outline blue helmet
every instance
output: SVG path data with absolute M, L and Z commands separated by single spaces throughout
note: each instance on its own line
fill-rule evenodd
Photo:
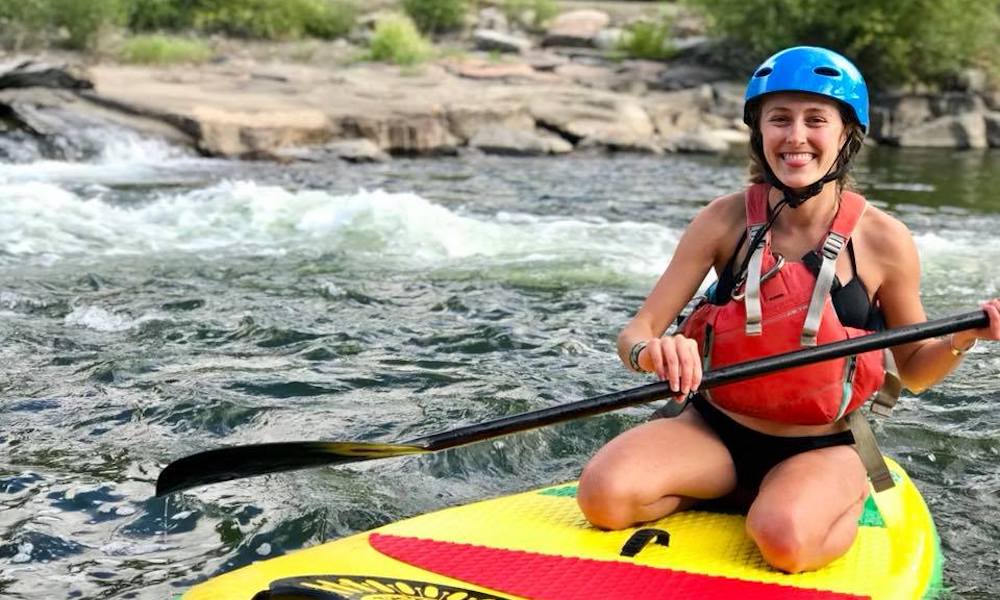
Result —
M 869 101 L 866 83 L 857 67 L 846 58 L 833 51 L 817 47 L 799 46 L 783 50 L 771 56 L 759 66 L 749 80 L 745 94 L 744 123 L 750 124 L 750 103 L 768 93 L 797 91 L 821 95 L 838 101 L 847 107 L 866 134 L 869 126 Z

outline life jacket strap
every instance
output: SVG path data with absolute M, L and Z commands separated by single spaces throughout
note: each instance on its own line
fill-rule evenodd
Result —
M 762 266 L 765 251 L 769 249 L 769 240 L 770 232 L 765 234 L 765 241 L 753 252 L 747 269 L 744 300 L 746 313 L 745 333 L 749 336 L 757 336 L 762 334 L 762 312 L 760 294 L 760 290 L 762 279 Z M 753 225 L 748 230 L 748 239 L 752 241 L 765 225 Z
M 822 262 L 808 308 L 800 341 L 802 346 L 815 346 L 826 302 L 836 275 L 836 263 L 867 208 L 867 202 L 859 195 L 845 190 L 841 195 L 841 203 L 827 236 L 820 251 Z
M 891 488 L 895 483 L 886 464 L 870 425 L 861 410 L 856 410 L 845 417 L 855 440 L 855 447 L 861 459 L 875 492 L 881 492 Z
M 828 235 L 821 250 L 822 262 L 812 294 L 802 332 L 800 342 L 802 346 L 815 346 L 817 342 L 817 337 L 825 306 L 826 299 L 829 295 L 836 273 L 836 263 L 839 256 L 846 244 L 848 238 L 836 232 L 831 231 Z
M 890 417 L 902 391 L 902 384 L 892 352 L 889 348 L 883 351 L 884 366 L 885 374 L 883 384 L 872 400 L 871 410 L 875 414 L 882 417 Z
M 863 415 L 861 410 L 856 410 L 845 417 L 855 439 L 855 446 L 862 460 L 875 491 L 880 492 L 893 487 L 894 483 L 876 439 L 867 418 Z M 889 417 L 900 396 L 902 385 L 891 349 L 883 350 L 885 377 L 882 387 L 872 398 L 871 407 L 872 414 L 882 417 Z

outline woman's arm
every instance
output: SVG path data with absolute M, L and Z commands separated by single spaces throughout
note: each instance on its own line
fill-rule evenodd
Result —
M 646 345 L 638 355 L 638 364 L 642 370 L 655 372 L 662 380 L 669 380 L 676 391 L 686 392 L 696 389 L 701 377 L 700 362 L 696 343 L 679 335 L 668 338 L 659 338 L 698 290 L 708 272 L 718 261 L 720 251 L 727 241 L 731 246 L 736 241 L 741 221 L 743 196 L 741 192 L 715 200 L 698 213 L 683 234 L 667 267 L 635 316 L 623 329 L 618 338 L 618 353 L 623 363 L 631 368 L 631 350 L 643 341 Z M 733 236 L 734 222 L 737 234 Z
M 887 325 L 893 328 L 926 321 L 926 315 L 920 299 L 920 269 L 918 253 L 911 234 L 905 226 L 895 219 L 887 217 L 882 238 L 886 245 L 879 254 L 883 259 L 884 278 L 877 295 Z M 990 318 L 990 325 L 985 328 L 957 333 L 949 337 L 916 342 L 895 347 L 893 351 L 901 379 L 904 385 L 913 392 L 921 392 L 940 381 L 955 369 L 960 362 L 964 353 L 976 339 L 1000 339 L 1000 300 L 995 299 L 982 305 Z

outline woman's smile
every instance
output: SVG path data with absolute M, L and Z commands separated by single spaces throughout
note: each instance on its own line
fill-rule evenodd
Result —
M 838 107 L 834 101 L 813 94 L 793 93 L 777 93 L 766 98 L 762 107 L 761 132 L 765 157 L 777 177 L 791 188 L 804 188 L 819 180 L 832 169 L 846 132 Z

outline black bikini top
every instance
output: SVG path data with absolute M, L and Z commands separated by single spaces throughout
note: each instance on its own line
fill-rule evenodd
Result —
M 840 321 L 845 326 L 874 331 L 880 331 L 885 329 L 884 319 L 878 307 L 870 301 L 868 291 L 858 276 L 855 254 L 852 240 L 848 240 L 847 249 L 851 264 L 853 276 L 846 284 L 841 284 L 839 278 L 835 277 L 831 289 L 831 300 Z M 713 295 L 716 304 L 723 304 L 729 300 L 736 281 L 734 260 L 746 239 L 746 232 L 744 231 L 731 258 L 720 277 Z M 810 269 L 817 276 L 823 259 L 818 252 L 812 251 L 802 257 L 802 263 Z

